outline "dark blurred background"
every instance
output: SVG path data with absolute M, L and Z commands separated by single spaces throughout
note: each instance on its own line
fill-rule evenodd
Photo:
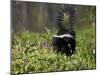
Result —
M 33 2 L 17 1 L 11 1 L 11 15 L 12 31 L 13 33 L 27 31 L 41 32 L 45 32 L 45 28 L 52 29 L 56 29 L 56 20 L 57 12 L 64 6 L 69 5 L 67 4 L 61 4 L 49 3 Z M 76 17 L 75 28 L 78 29 L 84 28 L 88 26 L 95 26 L 96 18 L 96 6 L 79 5 L 78 5 L 71 5 L 75 7 L 76 13 Z

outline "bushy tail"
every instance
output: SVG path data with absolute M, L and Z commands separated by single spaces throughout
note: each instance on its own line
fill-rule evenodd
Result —
M 75 10 L 73 6 L 66 5 L 68 6 L 64 6 L 58 13 L 57 20 L 57 25 L 59 29 L 59 30 L 63 30 L 68 29 L 72 31 L 74 31 L 75 19 Z

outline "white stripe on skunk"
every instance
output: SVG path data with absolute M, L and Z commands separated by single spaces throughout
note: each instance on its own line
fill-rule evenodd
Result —
M 68 37 L 73 39 L 74 37 L 70 34 L 64 34 L 60 35 L 54 35 L 54 37 L 61 38 Z

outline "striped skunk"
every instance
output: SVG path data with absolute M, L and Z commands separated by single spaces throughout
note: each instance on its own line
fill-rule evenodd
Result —
M 58 52 L 60 52 L 69 56 L 73 54 L 75 50 L 75 44 L 76 46 L 75 41 L 75 34 L 74 27 L 75 15 L 75 11 L 74 7 L 70 6 L 68 6 L 63 8 L 58 12 L 57 21 L 58 31 L 56 35 L 53 36 L 53 42 L 52 40 L 53 49 L 57 51 Z M 66 27 L 69 26 L 69 28 Z

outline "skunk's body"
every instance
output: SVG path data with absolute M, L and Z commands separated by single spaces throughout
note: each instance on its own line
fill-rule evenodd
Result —
M 75 50 L 75 32 L 73 28 L 74 24 L 75 11 L 74 8 L 70 7 L 67 7 L 63 9 L 59 12 L 57 19 L 57 25 L 59 29 L 58 33 L 56 34 L 58 35 L 54 35 L 53 38 L 53 43 L 52 41 L 53 45 L 53 49 L 57 51 L 58 52 L 64 53 L 65 54 L 69 56 L 69 55 L 73 54 L 73 53 Z M 67 25 L 69 25 L 69 28 L 67 28 Z

